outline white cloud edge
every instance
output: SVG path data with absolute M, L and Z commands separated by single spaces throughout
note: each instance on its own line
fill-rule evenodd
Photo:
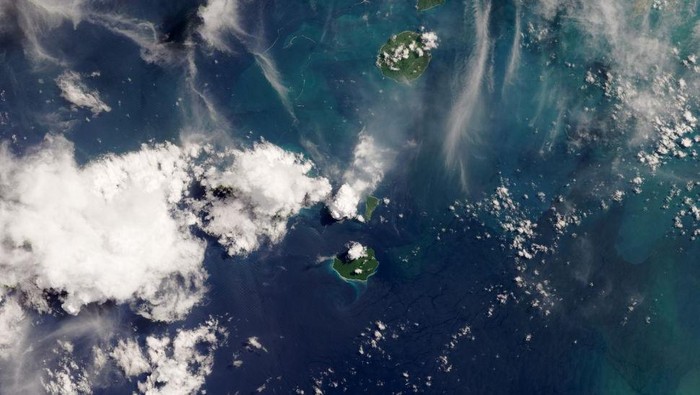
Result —
M 61 91 L 61 96 L 73 105 L 77 107 L 88 108 L 95 116 L 103 112 L 111 112 L 111 107 L 102 101 L 99 94 L 96 90 L 92 90 L 87 87 L 79 74 L 73 71 L 66 71 L 56 78 L 56 83 Z

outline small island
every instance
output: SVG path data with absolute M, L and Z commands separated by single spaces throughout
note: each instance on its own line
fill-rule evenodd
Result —
M 373 213 L 379 204 L 381 200 L 376 197 L 370 195 L 366 197 L 365 204 L 365 209 L 364 216 L 363 216 L 365 221 L 369 221 L 372 217 Z
M 341 277 L 347 280 L 360 281 L 365 281 L 376 272 L 379 264 L 375 257 L 375 253 L 373 249 L 365 247 L 359 243 L 352 242 L 348 244 L 348 251 L 334 258 L 332 267 Z
M 376 64 L 381 71 L 383 75 L 399 82 L 409 82 L 414 80 L 421 76 L 426 70 L 431 59 L 431 50 L 437 48 L 437 35 L 433 32 L 424 32 L 420 33 L 412 31 L 404 31 L 390 38 L 380 49 L 377 57 Z
M 418 0 L 416 7 L 419 11 L 425 11 L 443 4 L 445 0 Z

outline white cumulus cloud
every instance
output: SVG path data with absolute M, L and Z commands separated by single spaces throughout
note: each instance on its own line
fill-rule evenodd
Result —
M 15 157 L 4 147 L 0 149 L 0 239 L 0 267 L 3 272 L 2 285 L 33 293 L 49 290 L 64 292 L 63 309 L 76 315 L 85 304 L 110 300 L 122 303 L 140 301 L 138 311 L 149 318 L 168 321 L 181 318 L 201 299 L 205 273 L 201 267 L 205 243 L 196 239 L 172 215 L 173 204 L 187 181 L 181 149 L 169 144 L 144 148 L 140 151 L 122 156 L 109 156 L 80 168 L 74 160 L 72 143 L 60 137 L 50 137 L 34 152 L 24 157 Z
M 326 204 L 332 217 L 337 220 L 356 218 L 357 214 L 357 209 L 360 199 L 359 194 L 348 184 L 343 184 L 336 193 L 333 198 Z
M 320 177 L 314 177 L 309 174 L 315 166 L 299 154 L 291 153 L 267 142 L 262 142 L 255 145 L 252 149 L 232 152 L 232 164 L 221 171 L 212 169 L 206 174 L 202 183 L 210 189 L 208 203 L 205 208 L 206 218 L 202 229 L 218 238 L 220 243 L 226 247 L 231 255 L 246 254 L 258 248 L 265 239 L 277 243 L 286 233 L 288 219 L 304 208 L 324 200 L 331 193 L 331 186 L 327 179 Z M 218 187 L 228 188 L 226 196 L 215 197 L 212 191 Z
M 392 163 L 395 156 L 395 152 L 378 144 L 373 137 L 364 132 L 360 134 L 359 141 L 354 150 L 352 164 L 343 175 L 344 183 L 332 198 L 326 203 L 332 217 L 337 220 L 357 218 L 357 207 L 362 199 L 372 192 L 381 181 L 388 166 Z
M 18 289 L 25 305 L 42 313 L 50 310 L 43 292 L 49 290 L 58 295 L 66 312 L 77 315 L 86 304 L 110 301 L 129 304 L 136 313 L 153 320 L 170 322 L 184 318 L 204 297 L 207 274 L 203 267 L 205 241 L 193 235 L 191 227 L 197 226 L 218 239 L 231 255 L 245 255 L 268 243 L 277 243 L 286 235 L 288 220 L 302 209 L 325 200 L 332 188 L 326 178 L 312 176 L 313 162 L 264 141 L 248 150 L 230 149 L 218 152 L 198 146 L 179 147 L 169 143 L 143 146 L 139 151 L 118 155 L 109 155 L 79 167 L 74 158 L 72 144 L 63 137 L 48 137 L 42 145 L 23 157 L 14 156 L 5 144 L 0 149 L 0 269 L 3 273 L 0 286 Z M 188 189 L 198 181 L 208 190 L 203 197 L 188 197 Z M 229 191 L 222 195 L 218 189 Z
M 175 336 L 147 336 L 144 348 L 139 347 L 135 340 L 129 339 L 120 341 L 111 355 L 117 364 L 128 377 L 137 377 L 145 374 L 145 379 L 137 384 L 140 392 L 148 395 L 169 394 L 190 394 L 197 393 L 204 384 L 207 376 L 211 373 L 214 363 L 214 352 L 227 335 L 226 331 L 220 327 L 216 320 L 211 319 L 195 329 L 178 331 Z
M 49 337 L 83 339 L 90 314 L 85 305 L 109 301 L 129 305 L 137 313 L 151 320 L 170 322 L 184 318 L 205 296 L 207 274 L 203 266 L 205 241 L 193 235 L 194 226 L 214 235 L 231 255 L 244 255 L 266 244 L 278 243 L 286 233 L 289 219 L 304 208 L 325 200 L 331 193 L 329 180 L 314 175 L 314 164 L 302 156 L 263 141 L 248 149 L 215 149 L 190 143 L 182 147 L 169 143 L 143 145 L 139 150 L 119 155 L 111 154 L 78 166 L 74 157 L 73 144 L 63 137 L 48 136 L 43 143 L 22 156 L 13 154 L 6 143 L 0 147 L 0 292 L 0 372 L 17 355 L 22 361 L 1 388 L 27 392 L 78 393 L 102 385 L 101 372 L 109 356 L 128 377 L 139 377 L 138 389 L 144 393 L 194 393 L 202 386 L 213 365 L 213 352 L 223 333 L 214 320 L 197 329 L 178 332 L 176 336 L 148 336 L 145 346 L 132 339 L 119 340 L 114 348 L 103 351 L 94 363 L 82 367 L 74 361 L 68 341 L 56 363 L 20 382 L 14 378 L 36 354 L 27 350 L 23 338 L 32 335 L 30 314 L 51 312 L 46 292 L 58 298 L 64 311 L 79 316 L 67 320 L 64 327 Z M 95 331 L 105 338 L 93 339 L 98 346 L 115 328 L 97 323 Z M 189 196 L 190 189 L 200 183 L 206 190 L 203 196 Z
M 196 329 L 179 331 L 175 336 L 149 336 L 144 345 L 131 338 L 118 341 L 115 347 L 95 354 L 94 362 L 86 364 L 74 359 L 71 339 L 83 341 L 93 332 L 100 336 L 91 340 L 97 347 L 112 336 L 113 326 L 99 320 L 92 324 L 87 304 L 109 302 L 129 305 L 135 312 L 150 320 L 170 322 L 184 318 L 204 298 L 207 274 L 203 266 L 205 241 L 193 235 L 194 226 L 216 237 L 231 255 L 244 255 L 268 243 L 278 243 L 286 233 L 289 219 L 304 208 L 327 199 L 332 189 L 327 179 L 313 175 L 314 165 L 310 160 L 263 141 L 248 149 L 226 149 L 219 152 L 208 146 L 187 145 L 183 148 L 170 143 L 145 145 L 136 151 L 120 155 L 108 155 L 79 166 L 75 161 L 72 143 L 64 138 L 48 136 L 42 144 L 20 157 L 12 153 L 7 144 L 0 146 L 0 273 L 0 371 L 3 381 L 0 390 L 12 392 L 84 393 L 103 383 L 101 372 L 109 356 L 128 377 L 139 377 L 138 390 L 148 394 L 197 393 L 213 366 L 213 351 L 225 334 L 213 320 Z M 59 301 L 64 311 L 78 316 L 66 320 L 60 329 L 36 343 L 37 352 L 27 348 L 25 338 L 33 336 L 31 314 L 51 312 L 47 292 Z M 27 374 L 38 355 L 47 353 L 45 342 L 57 338 L 61 349 L 55 360 L 39 373 Z M 190 189 L 199 183 L 206 188 L 203 196 L 189 196 Z
M 123 339 L 118 342 L 116 347 L 112 351 L 110 355 L 117 363 L 126 376 L 138 376 L 150 370 L 150 365 L 138 344 L 134 339 Z
M 351 241 L 347 246 L 348 250 L 347 253 L 349 260 L 356 260 L 367 256 L 367 248 L 358 242 Z

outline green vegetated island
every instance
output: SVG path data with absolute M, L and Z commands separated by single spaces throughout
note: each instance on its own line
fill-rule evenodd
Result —
M 399 82 L 410 82 L 421 76 L 426 70 L 431 59 L 431 50 L 437 48 L 437 35 L 433 32 L 425 32 L 405 31 L 391 37 L 380 49 L 377 57 L 376 64 L 383 74 L 383 75 Z
M 444 4 L 445 0 L 418 0 L 416 8 L 420 11 L 424 11 L 435 7 Z
M 373 213 L 379 204 L 380 203 L 380 199 L 371 195 L 366 198 L 365 204 L 365 208 L 364 217 L 365 221 L 369 221 L 372 217 Z
M 332 267 L 341 277 L 347 280 L 365 281 L 376 272 L 379 265 L 379 263 L 375 257 L 375 251 L 370 248 L 365 248 L 365 255 L 356 259 L 350 259 L 348 254 L 339 255 L 334 258 Z

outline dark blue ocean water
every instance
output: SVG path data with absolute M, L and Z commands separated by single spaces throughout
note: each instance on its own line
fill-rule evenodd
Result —
M 586 37 L 574 24 L 558 19 L 547 26 L 554 39 L 534 42 L 533 33 L 523 34 L 516 72 L 509 71 L 517 25 L 525 33 L 529 23 L 538 23 L 535 1 L 453 1 L 426 13 L 417 13 L 411 1 L 263 1 L 247 4 L 241 19 L 276 63 L 292 105 L 286 109 L 245 46 L 232 39 L 234 51 L 228 54 L 197 48 L 193 54 L 198 73 L 194 84 L 217 104 L 219 119 L 203 116 L 203 104 L 191 93 L 185 64 L 146 64 L 134 43 L 96 24 L 62 25 L 49 43 L 79 73 L 101 72 L 91 83 L 113 110 L 93 118 L 86 112 L 66 112 L 53 80 L 63 71 L 57 67 L 34 68 L 17 41 L 0 42 L 1 138 L 6 141 L 16 135 L 18 153 L 40 141 L 46 133 L 64 133 L 75 145 L 80 162 L 111 152 L 127 152 L 148 141 L 176 141 L 187 130 L 230 136 L 232 144 L 247 145 L 260 138 L 311 157 L 321 173 L 338 185 L 361 130 L 399 153 L 374 194 L 392 201 L 378 209 L 370 223 L 326 223 L 319 205 L 292 219 L 285 241 L 242 258 L 228 258 L 212 239 L 204 266 L 210 274 L 207 301 L 183 322 L 167 326 L 138 319 L 123 306 L 97 306 L 143 335 L 196 325 L 210 316 L 227 317 L 230 337 L 217 351 L 214 370 L 207 380 L 207 394 L 251 393 L 265 384 L 265 393 L 287 394 L 299 389 L 311 394 L 315 385 L 325 393 L 566 394 L 691 394 L 700 392 L 700 273 L 697 243 L 671 233 L 673 212 L 660 210 L 671 182 L 666 175 L 647 184 L 643 193 L 601 210 L 599 192 L 618 189 L 617 175 L 639 171 L 625 136 L 609 118 L 615 104 L 599 91 L 581 88 L 587 69 L 605 68 L 610 56 L 603 48 L 595 54 L 578 45 Z M 552 286 L 554 303 L 548 314 L 532 306 L 531 299 L 512 280 L 520 274 L 498 228 L 487 215 L 459 221 L 447 207 L 456 200 L 478 201 L 506 180 L 531 219 L 544 225 L 551 219 L 551 199 L 560 194 L 586 215 L 580 225 L 560 238 L 543 232 L 542 243 L 556 244 L 556 252 L 529 267 Z M 425 75 L 409 86 L 383 78 L 374 65 L 376 51 L 393 33 L 423 27 L 438 32 L 440 44 Z M 168 36 L 176 54 L 197 25 L 197 0 L 101 5 L 107 9 L 150 21 Z M 350 239 L 374 247 L 381 266 L 367 284 L 349 284 L 336 276 L 325 259 L 341 251 Z M 447 163 L 444 157 L 450 114 L 464 112 L 463 138 L 456 143 L 458 163 Z M 115 375 L 99 393 L 123 393 L 135 390 L 135 384 Z M 668 171 L 679 178 L 698 177 L 695 162 L 682 162 Z M 369 344 L 378 320 L 388 325 L 377 350 Z M 256 335 L 268 351 L 246 351 L 243 343 Z M 461 109 L 456 102 L 472 88 L 475 106 Z M 474 29 L 486 22 L 487 39 L 480 41 Z M 480 79 L 468 80 L 478 66 L 485 67 Z M 481 46 L 486 46 L 485 63 L 476 62 Z M 504 305 L 495 298 L 502 291 L 511 295 Z M 43 318 L 50 325 L 70 317 Z M 584 120 L 584 107 L 597 109 Z M 535 199 L 536 192 L 545 192 L 547 201 Z M 469 325 L 469 335 L 456 335 Z M 448 356 L 449 370 L 439 357 Z

